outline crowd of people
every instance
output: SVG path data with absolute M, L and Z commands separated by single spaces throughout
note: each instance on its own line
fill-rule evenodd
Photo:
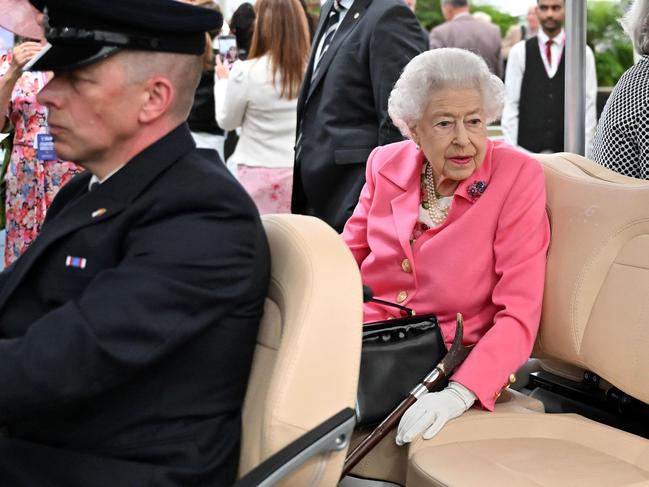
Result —
M 5 129 L 13 132 L 13 147 L 6 175 L 7 232 L 6 269 L 0 276 L 0 475 L 17 486 L 67 485 L 231 485 L 236 477 L 242 403 L 269 280 L 270 256 L 259 213 L 291 212 L 317 217 L 341 233 L 374 297 L 437 316 L 447 346 L 453 339 L 456 312 L 464 313 L 465 343 L 475 347 L 444 390 L 423 395 L 401 418 L 397 444 L 434 436 L 447 422 L 475 406 L 491 410 L 503 386 L 529 356 L 539 326 L 549 234 L 543 171 L 531 153 L 562 151 L 565 71 L 564 0 L 539 0 L 529 9 L 526 27 L 513 28 L 502 42 L 496 26 L 470 15 L 467 0 L 441 0 L 445 23 L 426 33 L 404 0 L 326 0 L 316 23 L 302 0 L 261 0 L 241 6 L 226 25 L 218 5 L 206 0 L 11 0 L 25 15 L 12 27 L 25 39 L 0 57 L 0 105 Z M 595 136 L 594 97 L 596 86 L 593 53 L 587 50 L 587 151 L 600 163 L 636 177 L 647 177 L 644 104 L 649 0 L 635 0 L 624 25 L 642 59 L 624 75 L 608 102 Z M 373 301 L 364 307 L 365 323 L 400 317 L 394 308 Z M 501 119 L 505 140 L 489 140 L 486 126 Z
M 481 12 L 471 14 L 469 0 L 441 0 L 444 22 L 426 34 L 412 14 L 405 13 L 397 4 L 382 4 L 384 11 L 375 13 L 378 3 L 363 11 L 353 9 L 354 22 L 343 21 L 354 1 L 346 0 L 323 5 L 323 17 L 313 49 L 310 44 L 316 32 L 317 21 L 302 0 L 296 2 L 242 3 L 234 12 L 229 23 L 207 33 L 202 76 L 187 120 L 195 142 L 200 149 L 214 150 L 252 197 L 261 213 L 295 212 L 316 215 L 341 232 L 359 196 L 364 177 L 365 161 L 373 148 L 402 138 L 387 116 L 387 94 L 408 60 L 429 48 L 456 47 L 476 52 L 486 61 L 490 71 L 505 81 L 505 102 L 500 123 L 505 141 L 531 152 L 558 152 L 564 148 L 565 0 L 539 0 L 529 7 L 524 23 L 511 27 L 501 41 L 500 29 Z M 22 67 L 38 52 L 44 40 L 41 35 L 35 42 L 19 37 L 16 49 L 6 51 L 0 58 L 0 108 L 6 115 L 6 129 L 14 133 L 12 160 L 5 173 L 6 236 L 4 266 L 8 266 L 20 256 L 37 235 L 55 194 L 80 168 L 63 160 L 38 160 L 49 152 L 38 151 L 37 144 L 47 133 L 46 113 L 34 98 L 51 74 L 22 74 Z M 630 175 L 646 174 L 630 161 L 617 162 L 606 155 L 619 153 L 602 129 L 593 151 L 596 122 L 597 81 L 593 52 L 586 48 L 586 156 Z M 221 12 L 215 0 L 180 0 L 186 3 Z M 235 43 L 218 56 L 220 40 L 226 36 Z M 364 44 L 364 58 L 344 45 Z M 600 125 L 612 127 L 609 109 Z M 324 76 L 313 79 L 321 60 Z M 343 45 L 339 55 L 325 54 L 332 42 L 331 54 Z M 329 21 L 334 12 L 337 22 Z

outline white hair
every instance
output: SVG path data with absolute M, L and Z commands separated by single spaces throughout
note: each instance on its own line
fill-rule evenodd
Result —
M 634 48 L 638 54 L 643 55 L 649 54 L 649 0 L 634 0 L 630 8 L 620 21 L 620 22 L 628 36 L 631 38 Z
M 492 21 L 492 17 L 488 13 L 481 11 L 477 11 L 472 14 L 472 15 L 475 19 L 480 20 L 487 23 L 491 23 Z
M 486 62 L 479 56 L 467 50 L 455 48 L 440 48 L 420 53 L 407 64 L 392 90 L 388 102 L 388 112 L 395 126 L 399 128 L 404 136 L 411 138 L 410 128 L 415 127 L 420 119 L 432 95 L 438 90 L 450 88 L 464 89 L 471 88 L 480 91 L 483 107 L 488 123 L 500 118 L 504 101 L 504 84 L 498 77 L 490 72 Z

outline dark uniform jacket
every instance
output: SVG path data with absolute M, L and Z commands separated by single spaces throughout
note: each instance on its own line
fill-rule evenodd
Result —
M 15 486 L 222 486 L 231 485 L 236 474 L 240 432 L 240 412 L 269 274 L 269 256 L 265 235 L 253 203 L 224 167 L 198 154 L 186 125 L 182 125 L 142 152 L 97 188 L 88 192 L 89 172 L 76 177 L 56 196 L 41 233 L 24 255 L 0 276 L 0 421 L 5 437 L 0 439 L 0 485 Z
M 414 15 L 402 0 L 355 0 L 339 26 L 328 49 L 319 62 L 316 75 L 312 78 L 315 53 L 323 32 L 323 22 L 328 16 L 334 2 L 330 0 L 322 7 L 320 23 L 315 35 L 310 58 L 297 106 L 298 122 L 292 204 L 292 212 L 318 216 L 340 232 L 356 205 L 365 179 L 365 164 L 370 153 L 376 146 L 402 140 L 402 136 L 391 122 L 387 110 L 388 97 L 404 66 L 416 55 L 428 49 L 428 38 Z

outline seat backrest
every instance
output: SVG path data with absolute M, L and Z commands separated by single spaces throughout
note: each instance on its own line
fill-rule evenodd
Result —
M 362 325 L 362 287 L 358 266 L 340 236 L 325 223 L 312 217 L 293 215 L 267 215 L 262 218 L 271 250 L 271 282 L 258 337 L 248 389 L 244 405 L 242 443 L 239 475 L 244 474 L 289 443 L 346 407 L 355 407 L 360 360 Z M 303 465 L 279 484 L 286 486 L 335 486 L 341 473 L 345 454 L 344 450 L 325 458 L 321 455 Z
M 622 176 L 578 155 L 562 153 L 534 156 L 542 163 L 545 172 L 551 233 L 541 325 L 534 355 L 559 360 L 594 372 L 628 394 L 644 402 L 649 402 L 649 323 L 649 182 Z

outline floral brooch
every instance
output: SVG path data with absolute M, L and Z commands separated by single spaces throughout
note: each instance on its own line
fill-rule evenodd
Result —
M 467 192 L 472 201 L 475 201 L 483 194 L 487 187 L 487 181 L 479 180 L 474 182 L 467 188 Z

